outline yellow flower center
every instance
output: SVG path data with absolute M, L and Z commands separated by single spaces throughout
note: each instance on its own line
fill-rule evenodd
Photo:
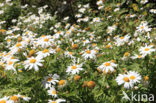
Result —
M 138 55 L 138 58 L 141 58 L 142 56 L 143 55 Z
M 0 56 L 5 55 L 2 53 L 0 53 Z
M 150 49 L 149 48 L 145 48 L 145 51 L 149 51 Z
M 56 101 L 52 101 L 51 103 L 58 103 Z
M 50 76 L 47 81 L 50 82 L 52 79 Z
M 73 44 L 72 47 L 73 48 L 77 48 L 79 46 L 77 44 Z
M 54 94 L 55 96 L 56 92 L 55 89 L 54 91 L 53 89 L 52 94 Z
M 35 50 L 30 50 L 29 52 L 29 56 L 32 56 L 35 52 Z
M 32 59 L 31 58 L 30 63 L 35 63 L 36 61 L 36 59 Z
M 17 71 L 22 72 L 22 70 L 19 70 Z
M 92 52 L 89 50 L 87 50 L 86 53 L 89 54 Z
M 21 45 L 21 43 L 17 43 L 16 46 L 16 47 L 20 47 Z
M 92 46 L 96 46 L 96 43 L 92 43 Z
M 69 52 L 70 55 L 72 55 L 72 52 Z
M 106 45 L 106 48 L 110 48 L 112 46 L 110 45 Z
M 90 36 L 90 38 L 94 38 L 94 36 Z
M 77 67 L 76 66 L 72 66 L 72 69 L 76 69 Z
M 14 58 L 12 55 L 11 59 L 15 59 Z
M 128 77 L 124 77 L 123 79 L 125 82 L 129 82 L 129 78 Z
M 27 35 L 29 32 L 24 33 Z
M 6 100 L 1 100 L 0 103 L 6 103 Z
M 136 77 L 132 75 L 131 77 L 130 75 L 130 79 L 134 80 Z
M 43 40 L 46 42 L 48 42 L 50 40 L 47 38 Z
M 65 84 L 65 80 L 60 80 L 59 83 L 59 85 L 64 85 Z
M 129 56 L 129 54 L 127 51 L 125 54 L 124 52 L 124 56 L 127 56 L 125 57 Z
M 11 99 L 12 100 L 15 102 L 16 100 L 17 102 L 19 98 L 16 96 L 12 96 Z
M 8 64 L 11 65 L 14 63 L 11 61 L 10 60 Z
M 57 34 L 60 34 L 62 32 L 58 31 Z
M 144 29 L 144 26 L 139 27 L 142 29 Z
M 107 63 L 104 64 L 106 67 L 111 65 L 111 64 L 107 62 Z
M 11 40 L 12 39 L 8 39 L 7 42 L 10 42 Z
M 120 39 L 124 39 L 124 37 L 120 37 Z
M 44 53 L 46 53 L 50 51 L 48 49 L 44 49 L 43 52 Z
M 45 37 L 45 35 L 43 35 L 40 37 Z

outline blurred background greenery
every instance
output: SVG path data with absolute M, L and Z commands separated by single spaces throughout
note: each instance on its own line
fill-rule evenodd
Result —
M 29 12 L 38 13 L 38 8 L 44 6 L 44 5 L 48 5 L 47 12 L 51 13 L 53 16 L 57 10 L 58 17 L 57 18 L 60 22 L 64 17 L 69 16 L 70 16 L 70 22 L 72 23 L 76 23 L 76 19 L 74 15 L 75 14 L 77 13 L 78 7 L 76 7 L 80 4 L 89 4 L 92 10 L 94 11 L 98 10 L 97 7 L 96 2 L 99 0 L 11 0 L 13 1 L 13 5 L 8 7 L 8 5 L 5 10 L 6 11 L 3 16 L 0 16 L 0 19 L 5 21 L 7 22 L 4 28 L 6 29 L 13 25 L 11 21 L 13 19 L 19 19 L 17 18 L 21 15 L 25 15 Z M 112 3 L 113 2 L 115 4 L 120 2 L 121 4 L 122 2 L 121 8 L 125 8 L 129 10 L 127 13 L 128 14 L 133 9 L 134 12 L 136 13 L 142 11 L 137 9 L 138 7 L 138 0 L 103 0 L 103 1 L 108 3 L 108 2 Z M 151 9 L 156 7 L 156 0 L 149 0 L 148 3 L 147 3 L 142 6 L 147 7 L 147 10 Z M 21 10 L 21 6 L 25 6 L 23 5 L 28 5 L 28 8 L 24 9 L 24 11 Z M 148 15 L 147 11 L 142 12 L 146 15 Z M 0 0 L 0 2 L 4 2 L 4 0 Z M 156 20 L 154 20 L 150 22 L 156 22 Z M 128 4 L 134 4 L 133 6 Z M 66 2 L 66 4 L 62 3 L 65 2 Z M 146 16 L 147 18 L 149 17 L 147 16 Z M 97 14 L 98 16 L 98 11 Z M 152 18 L 154 18 L 153 16 Z M 151 19 L 150 17 L 149 19 Z M 129 3 L 130 2 L 132 3 Z M 151 7 L 148 7 L 149 6 Z

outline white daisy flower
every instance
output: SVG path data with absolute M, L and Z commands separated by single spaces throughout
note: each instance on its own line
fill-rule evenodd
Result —
M 0 10 L 0 14 L 1 16 L 4 12 L 4 10 Z
M 130 80 L 130 82 L 135 83 L 140 83 L 141 77 L 138 73 L 133 71 L 130 71 L 126 74 L 129 76 Z
M 14 103 L 19 101 L 21 96 L 20 94 L 16 95 L 11 96 L 9 102 Z
M 72 58 L 76 58 L 73 56 L 73 52 L 65 51 L 64 55 L 67 57 Z
M 137 27 L 137 31 L 143 33 L 144 32 L 148 32 L 152 30 L 152 28 L 149 28 L 147 24 L 149 24 L 145 21 L 141 22 L 141 24 Z
M 14 59 L 16 60 L 8 60 L 6 65 L 5 66 L 5 70 L 12 70 L 16 71 L 15 67 L 14 66 L 15 62 L 20 61 L 18 60 Z
M 85 50 L 82 55 L 83 58 L 86 59 L 92 59 L 96 58 L 96 54 L 95 50 L 91 50 L 87 49 L 89 50 Z
M 150 12 L 155 14 L 156 13 L 156 9 L 150 9 Z
M 146 57 L 144 55 L 140 55 L 134 54 L 135 55 L 130 58 L 135 59 L 140 59 Z
M 52 87 L 47 91 L 48 93 L 48 95 L 50 95 L 54 97 L 55 99 L 57 96 L 56 91 L 54 87 Z
M 96 3 L 98 6 L 103 4 L 103 1 L 102 0 L 98 0 L 100 1 L 96 1 L 98 2 Z
M 130 18 L 133 18 L 137 16 L 136 14 L 132 14 L 131 13 Z
M 84 8 L 80 8 L 79 11 L 81 13 L 83 13 L 87 10 Z
M 108 26 L 107 31 L 107 33 L 111 34 L 112 32 L 116 30 L 117 26 L 115 25 L 111 26 Z
M 115 67 L 117 67 L 117 64 L 116 64 L 111 61 L 107 61 L 109 62 L 106 62 L 99 66 L 98 69 L 102 70 L 104 73 L 113 72 Z
M 3 56 L 3 60 L 6 61 L 10 61 L 8 60 L 14 61 L 15 61 L 15 62 L 19 60 L 17 59 L 15 59 L 12 54 L 12 52 L 8 52 L 7 54 Z
M 4 96 L 6 97 L 0 98 L 0 103 L 8 103 L 8 101 L 9 97 L 8 97 Z
M 57 31 L 53 36 L 53 38 L 57 39 L 61 37 L 60 36 L 64 34 L 64 32 L 62 31 Z
M 8 30 L 7 32 L 6 30 L 6 34 L 12 34 L 14 32 L 12 30 Z
M 54 53 L 56 52 L 52 49 L 45 49 L 42 51 L 37 52 L 37 55 L 41 57 L 42 58 L 49 56 L 51 56 L 49 55 Z
M 128 88 L 133 88 L 133 84 L 134 83 L 130 82 L 130 79 L 128 75 L 124 74 L 119 74 L 117 78 L 116 79 L 116 83 L 117 81 L 118 85 L 120 85 L 124 84 L 124 88 L 130 89 Z
M 79 71 L 83 70 L 82 65 L 83 64 L 74 64 L 76 63 L 72 64 L 70 67 L 69 65 L 66 71 L 69 75 L 70 73 L 73 74 L 78 74 L 79 72 Z
M 93 17 L 93 22 L 100 22 L 100 18 L 98 17 L 94 18 Z
M 85 4 L 87 5 L 83 5 L 84 8 L 89 8 L 89 4 Z
M 57 82 L 59 82 L 58 78 L 59 80 L 59 75 L 55 74 L 54 75 L 50 74 L 48 75 L 50 76 L 46 76 L 44 79 L 43 83 L 45 86 L 45 88 L 48 88 L 52 86 L 52 85 L 56 85 Z
M 48 100 L 48 103 L 57 103 L 66 102 L 66 100 L 62 99 L 58 99 L 56 100 Z
M 141 0 L 140 3 L 143 4 L 147 3 L 149 1 L 147 0 Z
M 101 9 L 105 7 L 103 6 L 99 6 L 98 9 L 100 10 Z
M 68 16 L 63 19 L 65 21 L 67 21 L 69 18 L 69 16 Z
M 129 52 L 125 52 L 123 57 L 120 59 L 125 60 L 126 60 L 130 57 L 130 53 Z
M 79 18 L 77 21 L 78 22 L 80 22 L 84 19 Z
M 135 83 L 140 83 L 141 79 L 140 73 L 139 75 L 138 73 L 133 71 L 130 71 L 126 74 L 119 74 L 117 78 L 116 79 L 116 83 L 117 81 L 118 85 L 120 85 L 124 84 L 124 88 L 130 89 L 128 88 L 133 88 Z
M 119 8 L 115 8 L 114 11 L 115 12 L 119 11 L 121 9 Z
M 123 45 L 129 41 L 130 36 L 128 35 L 126 35 L 123 37 L 124 36 L 115 38 L 116 42 L 114 43 L 118 46 L 119 46 Z
M 24 42 L 19 42 L 17 43 L 12 47 L 10 49 L 13 54 L 17 53 L 20 49 L 24 48 L 26 45 Z
M 51 46 L 51 45 L 53 41 L 52 37 L 51 36 L 47 36 L 43 35 L 39 38 L 38 37 L 37 45 L 41 45 L 41 47 L 45 48 Z
M 25 61 L 24 64 L 25 65 L 25 69 L 29 68 L 29 70 L 33 68 L 34 68 L 36 72 L 37 70 L 38 72 L 39 68 L 38 66 L 42 66 L 44 65 L 40 63 L 45 61 L 43 60 L 42 59 L 42 58 L 38 56 L 36 57 L 27 58 L 29 59 Z
M 23 100 L 28 102 L 28 101 L 32 99 L 29 97 L 28 97 L 21 95 L 21 97 Z
M 77 14 L 74 16 L 78 18 L 82 17 L 82 14 Z
M 89 17 L 84 17 L 86 18 L 82 18 L 83 23 L 84 22 L 88 22 L 89 21 Z
M 85 45 L 90 43 L 91 42 L 87 39 L 85 40 L 83 40 L 83 46 L 85 46 Z
M 147 45 L 144 47 L 140 47 L 139 51 L 140 53 L 141 54 L 145 56 L 148 54 L 152 54 L 150 53 L 155 51 L 156 50 L 152 48 L 153 46 L 154 45 L 149 45 L 148 47 Z

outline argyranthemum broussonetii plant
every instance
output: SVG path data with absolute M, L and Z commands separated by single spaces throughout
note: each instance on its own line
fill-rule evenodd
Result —
M 47 5 L 38 8 L 34 5 L 27 5 L 21 6 L 19 2 L 13 2 L 10 0 L 6 0 L 0 4 L 0 13 L 2 17 L 5 12 L 2 8 L 6 5 L 19 6 L 21 10 L 18 18 L 12 18 L 11 21 L 14 24 L 9 27 L 4 29 L 6 21 L 0 18 L 0 88 L 0 103 L 21 103 L 25 102 L 36 103 L 64 103 L 117 103 L 134 102 L 131 98 L 121 99 L 125 96 L 125 92 L 129 97 L 133 93 L 156 95 L 155 90 L 156 85 L 154 81 L 156 80 L 155 75 L 155 41 L 155 36 L 156 30 L 154 26 L 154 20 L 153 16 L 155 13 L 154 5 L 149 0 L 136 0 L 136 2 L 123 0 L 119 2 L 115 1 L 111 2 L 106 0 L 99 0 L 95 2 L 96 7 L 91 7 L 94 5 L 89 3 L 85 4 L 80 1 L 75 5 L 74 3 L 73 17 L 68 16 L 59 21 L 59 19 L 57 10 L 53 15 L 48 12 L 49 5 Z M 153 97 L 140 99 L 138 97 L 134 99 L 140 102 L 149 102 L 153 101 Z M 31 10 L 33 7 L 36 12 L 27 12 L 23 9 Z M 63 2 L 62 6 L 68 4 L 67 2 Z M 75 23 L 69 22 L 74 18 Z

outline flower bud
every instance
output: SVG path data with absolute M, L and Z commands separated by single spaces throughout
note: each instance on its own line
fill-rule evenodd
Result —
M 80 79 L 82 77 L 78 75 L 77 75 L 75 76 L 74 77 L 75 82 L 76 81 Z
M 94 81 L 89 81 L 87 84 L 88 87 L 92 89 L 92 87 L 93 89 L 96 85 Z
M 149 80 L 149 77 L 148 76 L 144 76 L 144 80 L 147 81 Z

